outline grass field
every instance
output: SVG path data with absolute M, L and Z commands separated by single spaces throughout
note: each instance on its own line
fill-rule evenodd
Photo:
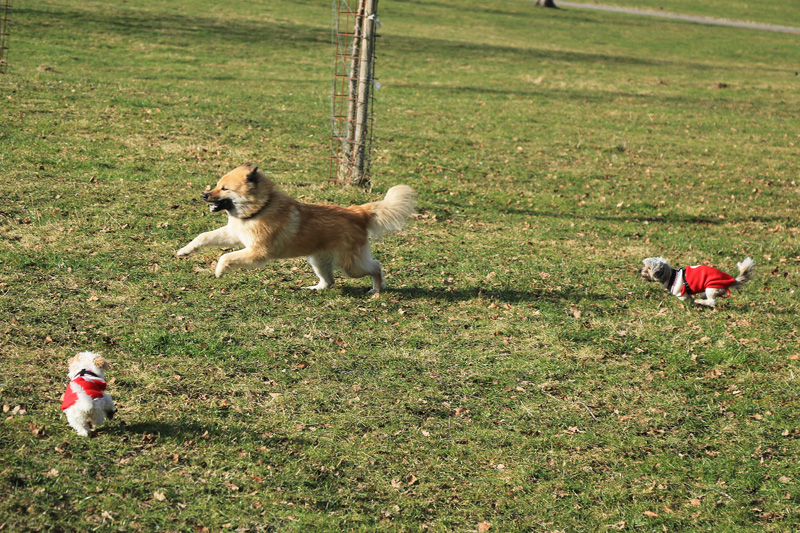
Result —
M 0 218 L 0 531 L 681 531 L 796 531 L 800 526 L 800 459 L 798 289 L 800 259 L 797 112 L 800 102 L 796 36 L 587 11 L 537 9 L 528 1 L 382 2 L 377 71 L 379 82 L 372 192 L 329 185 L 330 3 L 312 2 L 34 0 L 14 5 L 8 73 L 0 76 L 0 169 L 4 178 Z M 224 215 L 208 213 L 199 193 L 226 171 L 250 159 L 289 192 L 304 201 L 346 204 L 371 201 L 399 182 L 419 191 L 419 214 L 406 231 L 373 246 L 391 287 L 376 297 L 367 296 L 368 280 L 342 280 L 326 293 L 300 291 L 317 280 L 304 259 L 288 260 L 214 279 L 217 250 L 178 260 L 173 254 L 197 234 L 224 224 Z M 641 259 L 662 254 L 675 265 L 710 263 L 729 272 L 748 254 L 759 264 L 755 281 L 715 310 L 687 308 L 660 288 L 637 278 Z M 74 435 L 59 409 L 68 356 L 90 348 L 112 360 L 110 389 L 119 416 L 90 440 Z M 794 2 L 772 2 L 749 19 L 785 24 L 799 15 Z

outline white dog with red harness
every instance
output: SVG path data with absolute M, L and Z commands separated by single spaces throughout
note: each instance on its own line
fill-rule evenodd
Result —
M 105 379 L 105 372 L 110 367 L 103 357 L 93 352 L 82 352 L 70 359 L 68 375 L 70 381 L 62 398 L 61 409 L 65 412 L 69 424 L 82 436 L 90 436 L 107 419 L 112 419 L 116 410 L 112 399 L 105 391 L 107 385 Z
M 738 288 L 752 279 L 755 264 L 749 256 L 737 265 L 740 274 L 735 278 L 715 268 L 705 265 L 689 266 L 679 269 L 673 269 L 663 257 L 652 257 L 643 260 L 644 267 L 640 271 L 640 275 L 644 280 L 659 282 L 672 294 L 690 305 L 702 305 L 715 308 L 717 299 L 726 297 L 730 295 L 730 288 Z M 694 299 L 691 295 L 704 293 L 705 298 Z

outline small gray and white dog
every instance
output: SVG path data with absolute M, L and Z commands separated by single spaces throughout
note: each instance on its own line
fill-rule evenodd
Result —
M 730 296 L 730 288 L 739 288 L 753 278 L 755 263 L 749 256 L 737 265 L 740 274 L 735 278 L 715 268 L 705 265 L 689 266 L 675 270 L 663 257 L 651 257 L 643 260 L 644 267 L 640 271 L 640 275 L 644 280 L 659 282 L 672 294 L 690 305 L 702 305 L 715 308 L 717 299 Z M 705 298 L 694 299 L 691 295 L 704 293 Z

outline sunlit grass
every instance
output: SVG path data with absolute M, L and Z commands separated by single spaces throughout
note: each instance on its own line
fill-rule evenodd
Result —
M 372 193 L 328 184 L 330 6 L 312 2 L 219 5 L 42 1 L 15 6 L 10 72 L 0 78 L 3 88 L 0 164 L 5 179 L 0 217 L 0 346 L 2 350 L 0 449 L 0 529 L 15 530 L 421 530 L 453 531 L 498 530 L 794 530 L 798 522 L 797 326 L 798 216 L 795 37 L 573 10 L 540 10 L 528 2 L 389 3 L 383 7 Z M 224 224 L 224 216 L 209 214 L 198 194 L 228 168 L 252 160 L 289 192 L 306 201 L 351 204 L 378 199 L 389 186 L 404 182 L 419 191 L 419 215 L 404 232 L 374 245 L 390 289 L 370 299 L 368 281 L 340 279 L 330 292 L 301 291 L 315 276 L 302 258 L 214 279 L 215 249 L 179 261 L 173 253 L 198 233 Z M 676 265 L 710 263 L 729 272 L 748 254 L 759 264 L 755 281 L 715 310 L 691 310 L 636 275 L 641 258 L 662 254 Z M 112 360 L 110 387 L 120 414 L 91 441 L 72 434 L 58 408 L 69 355 L 89 348 Z

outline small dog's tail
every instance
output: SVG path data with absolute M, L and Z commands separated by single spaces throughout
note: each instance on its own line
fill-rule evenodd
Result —
M 371 217 L 367 227 L 370 238 L 379 239 L 384 235 L 393 233 L 404 228 L 409 217 L 414 214 L 416 203 L 416 194 L 410 187 L 403 185 L 397 185 L 388 190 L 383 200 L 370 203 L 365 206 L 371 211 Z
M 750 281 L 754 274 L 755 263 L 750 257 L 746 257 L 742 262 L 736 264 L 740 274 L 735 278 L 736 282 L 733 286 L 735 287 L 740 286 Z

